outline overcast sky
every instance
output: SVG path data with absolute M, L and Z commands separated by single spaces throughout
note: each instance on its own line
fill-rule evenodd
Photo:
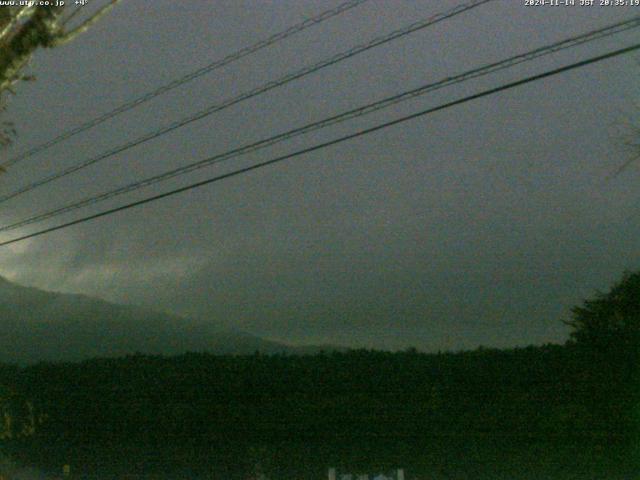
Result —
M 384 348 L 454 349 L 564 342 L 568 332 L 561 322 L 572 306 L 617 281 L 625 269 L 640 269 L 640 164 L 609 181 L 608 176 L 630 157 L 620 134 L 629 118 L 640 121 L 639 55 L 633 53 L 453 108 L 282 163 L 137 208 L 0 249 L 0 274 L 23 284 L 57 291 L 86 293 L 112 301 L 147 306 L 289 342 L 322 342 Z M 640 7 L 526 7 L 523 0 L 498 0 L 245 102 L 1 205 L 0 223 L 5 224 L 252 141 L 539 46 L 640 14 Z M 29 69 L 38 80 L 20 85 L 5 114 L 20 131 L 14 146 L 1 153 L 5 159 L 210 62 L 340 3 L 333 0 L 142 1 L 126 0 L 93 29 L 67 46 L 37 53 Z M 15 166 L 0 179 L 0 192 L 8 191 L 217 102 L 400 27 L 455 6 L 459 1 L 371 0 L 361 6 L 175 90 Z M 638 31 L 632 31 L 413 100 L 376 114 L 37 225 L 1 235 L 3 240 L 294 150 L 515 79 L 637 42 Z

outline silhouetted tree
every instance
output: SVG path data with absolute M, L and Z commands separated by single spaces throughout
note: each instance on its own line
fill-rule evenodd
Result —
M 608 293 L 597 293 L 594 299 L 586 300 L 582 306 L 577 306 L 572 309 L 572 319 L 565 322 L 573 328 L 570 339 L 579 344 L 600 347 L 608 347 L 630 349 L 637 349 L 640 344 L 640 271 L 636 272 L 625 272 L 622 279 L 612 287 Z
M 38 48 L 53 48 L 67 43 L 89 28 L 97 21 L 116 3 L 121 0 L 112 0 L 103 7 L 74 27 L 68 28 L 69 21 L 81 10 L 80 6 L 68 14 L 63 2 L 60 6 L 51 5 L 47 6 L 34 5 L 14 6 L 0 6 L 0 112 L 5 92 L 13 92 L 14 85 L 21 80 L 30 80 L 34 78 L 24 74 L 23 70 Z M 0 122 L 0 145 L 5 145 L 11 141 L 11 137 L 15 133 L 11 122 Z

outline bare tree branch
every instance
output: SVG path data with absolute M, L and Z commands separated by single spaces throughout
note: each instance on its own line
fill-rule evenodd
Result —
M 90 17 L 77 27 L 70 31 L 65 33 L 60 33 L 53 38 L 52 43 L 52 47 L 63 45 L 67 43 L 90 28 L 93 25 L 103 16 L 111 10 L 115 5 L 122 0 L 111 0 L 108 4 L 104 6 L 96 12 Z
M 611 176 L 611 178 L 615 178 L 625 171 L 629 167 L 636 162 L 640 161 L 640 123 L 637 122 L 630 118 L 627 119 L 622 126 L 622 132 L 619 136 L 620 138 L 620 142 L 623 146 L 627 147 L 631 155 L 621 166 L 619 166 Z
M 0 52 L 0 92 L 4 91 L 20 79 L 19 72 L 27 63 L 38 47 L 50 47 L 55 34 L 57 19 L 61 13 L 61 9 L 52 7 L 36 8 L 30 18 L 20 29 Z
M 21 73 L 38 48 L 53 48 L 67 43 L 90 28 L 121 0 L 111 0 L 79 25 L 70 31 L 65 30 L 66 25 L 81 9 L 76 9 L 63 20 L 63 12 L 66 11 L 63 6 L 42 6 L 4 7 L 0 8 L 0 112 L 4 110 L 2 100 L 4 91 L 13 93 L 13 87 L 16 82 L 33 79 Z M 10 144 L 15 133 L 13 126 L 10 122 L 0 122 L 0 147 Z
M 12 11 L 3 10 L 4 17 L 0 23 L 0 77 L 0 94 L 4 91 L 10 89 L 12 85 L 23 78 L 19 73 L 29 60 L 38 47 L 51 48 L 66 44 L 87 30 L 98 21 L 121 0 L 111 0 L 108 4 L 104 6 L 75 28 L 68 32 L 64 32 L 64 24 L 79 11 L 75 10 L 66 20 L 62 20 L 63 7 L 40 6 L 36 7 L 26 7 Z M 20 23 L 24 18 L 28 19 L 21 26 Z
M 33 6 L 26 6 L 24 7 L 20 7 L 17 11 L 8 13 L 9 18 L 5 25 L 2 28 L 0 32 L 0 42 L 4 42 L 5 40 L 14 29 L 19 22 L 30 15 L 34 11 L 35 7 Z

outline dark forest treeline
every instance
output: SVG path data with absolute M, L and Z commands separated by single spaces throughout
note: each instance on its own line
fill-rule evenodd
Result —
M 455 353 L 426 354 L 411 350 L 396 353 L 360 350 L 304 356 L 280 355 L 217 356 L 203 352 L 170 357 L 139 355 L 74 363 L 42 363 L 22 368 L 8 366 L 0 367 L 0 382 L 5 434 L 1 446 L 21 463 L 55 470 L 65 463 L 73 465 L 77 474 L 105 478 L 110 474 L 137 473 L 214 478 L 244 478 L 260 469 L 273 478 L 322 479 L 327 465 L 363 472 L 402 466 L 416 478 L 484 478 L 625 479 L 638 478 L 640 451 L 640 272 L 628 273 L 607 294 L 599 294 L 573 310 L 571 340 L 565 344 L 500 350 L 488 349 Z
M 185 465 L 232 461 L 250 468 L 249 451 L 278 451 L 277 445 L 317 446 L 348 450 L 349 445 L 370 445 L 381 462 L 386 451 L 390 464 L 412 461 L 414 448 L 453 445 L 463 449 L 475 442 L 484 449 L 488 443 L 525 448 L 542 443 L 550 450 L 579 445 L 604 458 L 613 454 L 622 468 L 632 468 L 631 449 L 636 439 L 634 408 L 637 403 L 636 363 L 629 350 L 594 351 L 577 345 L 549 345 L 509 350 L 480 349 L 472 352 L 427 354 L 410 351 L 394 353 L 363 350 L 301 357 L 284 355 L 222 356 L 192 353 L 173 357 L 137 355 L 114 359 L 96 359 L 78 363 L 36 365 L 21 369 L 5 368 L 3 383 L 12 385 L 34 404 L 35 410 L 46 415 L 35 436 L 13 441 L 14 451 L 24 462 L 48 467 L 70 462 L 88 470 L 110 467 L 125 459 L 147 471 Z M 402 444 L 407 451 L 393 453 Z
M 629 409 L 632 363 L 615 351 L 603 356 L 575 347 L 550 345 L 504 351 L 483 349 L 469 352 L 428 355 L 412 351 L 397 353 L 362 351 L 297 357 L 280 355 L 220 356 L 193 353 L 174 357 L 137 355 L 116 359 L 100 359 L 70 364 L 42 364 L 19 370 L 12 383 L 49 416 L 43 431 L 60 431 L 76 439 L 96 441 L 122 435 L 133 439 L 152 431 L 167 435 L 205 433 L 209 435 L 259 435 L 263 430 L 271 439 L 281 431 L 287 437 L 295 430 L 298 435 L 347 433 L 353 431 L 375 434 L 412 435 L 427 431 L 438 433 L 505 431 L 573 436 L 628 432 L 631 418 L 624 415 Z

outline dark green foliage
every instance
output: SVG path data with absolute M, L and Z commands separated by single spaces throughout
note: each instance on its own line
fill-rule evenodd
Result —
M 608 293 L 598 293 L 594 299 L 585 301 L 583 305 L 572 308 L 573 319 L 567 322 L 574 329 L 570 336 L 576 343 L 600 349 L 637 349 L 640 344 L 640 272 L 626 272 L 621 281 L 615 284 Z
M 173 357 L 137 355 L 116 359 L 98 359 L 80 363 L 42 364 L 21 369 L 15 383 L 49 417 L 36 437 L 13 446 L 18 459 L 46 467 L 71 462 L 86 473 L 111 472 L 158 472 L 189 469 L 195 475 L 208 473 L 214 468 L 225 468 L 231 477 L 250 473 L 258 461 L 271 477 L 322 478 L 329 463 L 351 469 L 391 468 L 401 465 L 416 471 L 491 471 L 490 461 L 506 475 L 525 467 L 534 472 L 575 471 L 623 472 L 632 468 L 628 451 L 633 434 L 630 424 L 616 417 L 630 408 L 628 399 L 609 394 L 624 387 L 610 382 L 602 383 L 598 367 L 588 367 L 589 352 L 575 346 L 546 346 L 509 350 L 480 350 L 460 353 L 423 354 L 412 351 L 393 353 L 364 350 L 311 356 L 217 356 L 206 354 L 189 354 Z M 593 400 L 604 399 L 607 409 Z
M 573 309 L 572 340 L 566 344 L 503 350 L 485 349 L 456 353 L 422 354 L 413 349 L 396 353 L 360 350 L 301 356 L 283 354 L 234 356 L 193 353 L 171 357 L 138 354 L 121 358 L 88 360 L 80 363 L 42 363 L 22 368 L 0 367 L 0 382 L 33 404 L 37 417 L 46 419 L 33 436 L 6 441 L 4 445 L 20 462 L 56 470 L 64 463 L 71 463 L 79 474 L 94 478 L 142 473 L 170 477 L 243 478 L 261 471 L 271 478 L 322 479 L 330 465 L 351 471 L 372 473 L 402 466 L 412 473 L 408 478 L 482 478 L 629 479 L 638 471 L 639 374 L 638 347 L 640 273 L 628 273 L 608 292 Z
M 585 392 L 585 403 L 599 420 L 605 424 L 627 431 L 631 442 L 635 446 L 635 452 L 629 454 L 640 461 L 640 271 L 635 272 L 625 272 L 621 280 L 606 293 L 598 293 L 593 299 L 585 301 L 582 306 L 572 309 L 573 319 L 567 323 L 573 328 L 571 335 L 572 342 L 581 351 L 586 365 L 583 371 L 583 377 L 588 388 Z

